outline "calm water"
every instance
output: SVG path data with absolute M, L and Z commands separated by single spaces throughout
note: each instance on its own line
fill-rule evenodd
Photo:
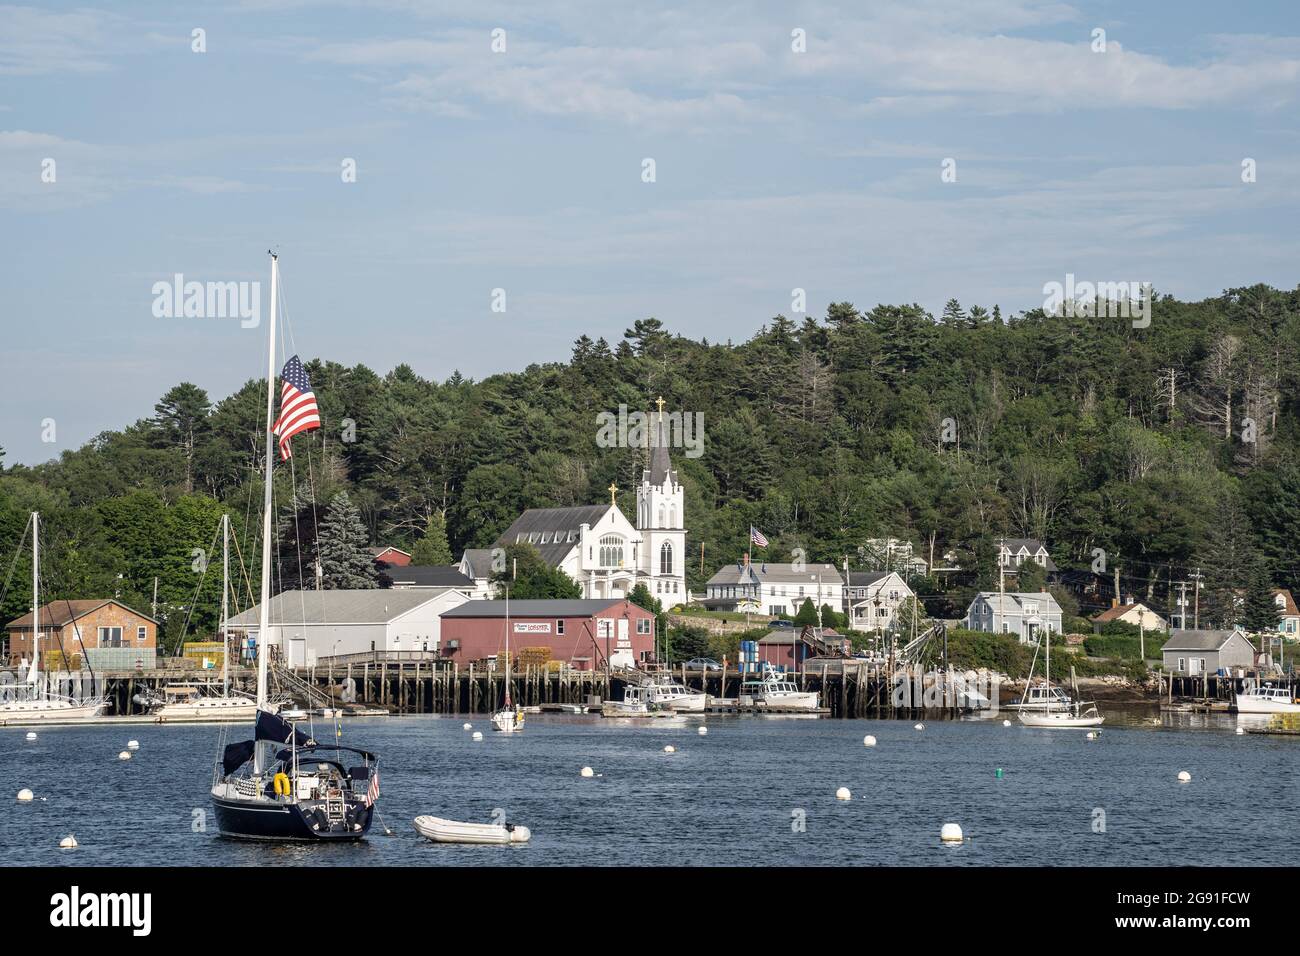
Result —
M 1150 716 L 1106 727 L 1099 740 L 1087 741 L 1083 732 L 1003 728 L 1000 722 L 934 722 L 918 733 L 909 722 L 710 716 L 707 737 L 696 734 L 702 719 L 625 721 L 530 715 L 525 733 L 511 737 L 491 733 L 485 718 L 470 719 L 486 738 L 474 743 L 459 717 L 374 718 L 347 722 L 343 741 L 381 753 L 383 818 L 396 834 L 387 838 L 377 823 L 368 841 L 352 846 L 314 847 L 246 844 L 191 830 L 194 807 L 213 825 L 207 794 L 219 730 L 212 726 L 37 728 L 38 742 L 24 741 L 28 728 L 0 728 L 0 865 L 182 864 L 517 865 L 1115 864 L 1132 865 L 1288 863 L 1300 856 L 1300 829 L 1288 823 L 1296 808 L 1300 739 L 1233 734 L 1233 719 L 1177 716 L 1153 727 Z M 486 823 L 497 806 L 534 833 L 528 846 L 437 846 L 416 837 L 410 820 L 422 813 Z M 956 848 L 938 845 L 938 829 L 947 821 L 959 822 L 971 841 Z M 130 762 L 116 759 L 131 737 L 142 745 Z M 38 801 L 20 805 L 12 797 L 22 787 L 32 788 Z M 71 831 L 81 848 L 62 852 L 56 845 Z M 1105 812 L 1105 833 L 1093 833 L 1095 807 Z M 806 832 L 792 831 L 795 810 L 804 814 Z M 840 785 L 852 789 L 851 802 L 834 799 Z M 593 766 L 599 778 L 579 778 L 583 765 Z M 1190 785 L 1175 781 L 1183 768 L 1194 775 Z M 879 739 L 874 750 L 861 745 L 866 733 Z

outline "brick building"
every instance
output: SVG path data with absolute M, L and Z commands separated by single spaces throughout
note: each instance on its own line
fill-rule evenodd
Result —
M 115 599 L 90 599 L 86 600 L 56 600 L 40 608 L 40 647 L 43 669 L 52 654 L 64 654 L 70 662 L 80 659 L 85 651 L 106 650 L 114 653 L 97 655 L 101 657 L 130 657 L 132 652 L 148 657 L 147 665 L 152 667 L 157 638 L 157 624 L 155 620 L 134 610 Z M 7 661 L 11 666 L 31 657 L 33 621 L 30 612 L 6 624 L 8 640 Z M 90 654 L 92 666 L 95 654 Z

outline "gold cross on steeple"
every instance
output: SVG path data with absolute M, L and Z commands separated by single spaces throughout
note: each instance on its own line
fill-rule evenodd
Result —
M 663 413 L 663 408 L 666 403 L 662 396 L 659 396 L 656 402 L 660 418 L 662 421 Z
M 608 489 L 611 495 L 611 506 L 616 506 L 616 500 L 617 486 L 612 482 Z

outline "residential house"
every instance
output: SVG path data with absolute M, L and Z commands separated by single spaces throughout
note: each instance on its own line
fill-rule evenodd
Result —
M 285 663 L 292 667 L 312 666 L 328 657 L 374 653 L 396 658 L 437 657 L 441 633 L 441 614 L 470 600 L 462 590 L 451 588 L 300 590 L 287 591 L 273 597 L 269 605 L 269 630 L 265 645 L 278 651 Z M 259 641 L 260 605 L 229 618 L 228 629 L 239 634 L 243 645 L 251 650 Z
M 1059 634 L 1062 630 L 1062 609 L 1049 592 L 1001 592 L 978 592 L 961 623 L 964 628 L 991 633 L 1015 634 L 1022 643 L 1033 643 L 1043 631 Z
M 929 567 L 925 559 L 915 554 L 914 546 L 911 542 L 890 537 L 868 539 L 860 552 L 867 563 L 876 570 L 899 571 L 906 575 L 918 575 L 923 576 L 928 573 Z
M 1002 571 L 1009 574 L 1014 574 L 1026 563 L 1036 564 L 1049 573 L 1055 573 L 1057 568 L 1044 545 L 1036 539 L 1005 539 L 1002 543 L 999 556 L 999 564 Z
M 901 604 L 915 596 L 901 574 L 896 572 L 847 571 L 842 610 L 849 615 L 850 626 L 856 630 L 887 631 L 896 625 Z
M 62 660 L 61 667 L 83 662 L 92 668 L 113 669 L 129 669 L 137 666 L 154 668 L 157 638 L 157 622 L 151 617 L 138 612 L 116 599 L 54 600 L 41 608 L 39 644 L 42 668 L 51 668 L 51 660 Z M 33 620 L 30 612 L 6 624 L 8 642 L 7 661 L 11 666 L 32 658 Z
M 1252 668 L 1256 661 L 1256 649 L 1238 626 L 1231 630 L 1194 630 L 1174 629 L 1162 648 L 1164 671 L 1181 675 L 1194 676 L 1239 668 Z
M 775 616 L 782 614 L 795 616 L 806 599 L 810 599 L 816 609 L 828 604 L 833 610 L 844 607 L 844 583 L 840 572 L 833 564 L 741 563 L 720 568 L 706 583 L 706 598 L 700 603 L 711 609 L 741 611 L 750 610 Z
M 504 549 L 475 548 L 477 549 L 465 549 L 460 560 L 455 566 L 459 572 L 472 582 L 472 590 L 471 597 L 475 599 L 488 599 L 494 597 L 494 588 L 491 582 L 491 577 L 495 570 L 494 563 L 501 563 L 500 570 L 504 570 Z
M 1287 589 L 1274 589 L 1274 600 L 1279 610 L 1279 620 L 1277 631 L 1283 636 L 1292 640 L 1300 639 L 1300 611 L 1291 592 Z
M 1164 631 L 1169 629 L 1169 621 L 1151 608 L 1140 602 L 1115 605 L 1095 615 L 1090 619 L 1098 626 L 1115 620 L 1148 630 Z
M 412 559 L 411 554 L 395 547 L 370 548 L 375 561 L 388 566 L 402 566 L 409 565 Z
M 388 582 L 387 586 L 396 589 L 420 588 L 418 589 L 449 588 L 461 591 L 468 598 L 475 597 L 476 582 L 462 572 L 459 565 L 404 565 L 406 566 L 388 566 L 382 573 Z

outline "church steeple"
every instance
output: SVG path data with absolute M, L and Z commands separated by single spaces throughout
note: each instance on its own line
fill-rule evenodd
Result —
M 685 579 L 686 533 L 684 525 L 684 489 L 672 464 L 669 452 L 671 437 L 669 423 L 664 413 L 665 400 L 660 396 L 656 401 L 657 413 L 652 413 L 648 438 L 650 445 L 649 461 L 637 491 L 637 527 L 643 538 L 640 560 L 641 571 L 650 579 L 651 591 L 669 607 L 688 598 Z
M 650 435 L 651 446 L 650 467 L 644 472 L 643 482 L 660 488 L 669 479 L 674 486 L 677 482 L 676 473 L 672 467 L 668 448 L 671 436 L 665 425 L 663 410 L 664 400 L 661 395 L 657 400 L 658 414 Z

